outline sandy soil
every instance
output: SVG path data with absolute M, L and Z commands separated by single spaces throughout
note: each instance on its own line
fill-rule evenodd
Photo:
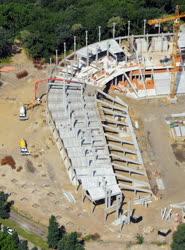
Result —
M 151 173 L 156 170 L 160 171 L 165 187 L 161 200 L 154 201 L 149 208 L 144 208 L 139 205 L 136 209 L 136 214 L 143 216 L 143 221 L 136 225 L 132 224 L 124 227 L 121 233 L 118 228 L 112 225 L 115 215 L 110 216 L 106 224 L 103 221 L 103 206 L 97 207 L 93 214 L 91 213 L 92 205 L 87 201 L 82 204 L 81 192 L 76 190 L 70 183 L 66 171 L 46 122 L 45 111 L 45 103 L 29 112 L 29 121 L 19 121 L 19 109 L 22 104 L 32 102 L 34 94 L 34 74 L 32 73 L 26 80 L 9 84 L 8 83 L 0 88 L 0 159 L 7 155 L 11 155 L 16 162 L 17 170 L 21 165 L 22 171 L 13 170 L 8 166 L 0 166 L 0 173 L 1 178 L 0 185 L 0 190 L 12 193 L 11 197 L 15 202 L 15 207 L 22 212 L 35 221 L 40 223 L 46 225 L 51 214 L 56 215 L 59 222 L 65 226 L 68 230 L 75 230 L 84 234 L 91 234 L 98 233 L 102 241 L 90 242 L 87 245 L 87 249 L 126 249 L 127 245 L 123 246 L 123 242 L 128 242 L 133 241 L 137 233 L 144 235 L 146 241 L 153 241 L 157 242 L 162 240 L 157 234 L 158 229 L 172 227 L 171 222 L 162 221 L 160 215 L 160 208 L 167 206 L 171 203 L 183 201 L 185 184 L 184 180 L 185 176 L 184 162 L 178 162 L 173 152 L 171 145 L 172 142 L 169 136 L 169 132 L 164 121 L 165 116 L 171 113 L 182 112 L 185 101 L 181 97 L 178 104 L 173 106 L 157 100 L 136 102 L 137 101 L 126 100 L 130 106 L 130 110 L 133 117 L 138 119 L 142 130 L 138 130 L 137 134 L 140 146 L 142 150 L 146 168 Z M 32 156 L 25 157 L 21 156 L 19 150 L 19 139 L 25 138 Z M 75 204 L 69 202 L 62 191 L 67 191 L 72 193 L 76 200 Z M 145 248 L 138 246 L 134 246 L 130 249 L 158 249 L 157 244 L 155 247 L 146 245 Z M 28 158 L 33 166 L 30 168 L 27 163 Z M 151 229 L 149 233 L 146 232 L 148 227 Z M 167 241 L 171 240 L 167 237 Z

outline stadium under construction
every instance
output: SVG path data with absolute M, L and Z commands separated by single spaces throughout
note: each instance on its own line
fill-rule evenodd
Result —
M 134 126 L 129 113 L 129 107 L 123 100 L 116 96 L 116 92 L 127 97 L 139 100 L 152 98 L 169 97 L 169 101 L 175 102 L 179 95 L 185 93 L 185 68 L 183 60 L 185 49 L 185 30 L 182 25 L 179 31 L 177 45 L 178 53 L 174 52 L 175 33 L 164 33 L 136 35 L 128 35 L 124 37 L 119 37 L 97 42 L 93 44 L 88 44 L 88 35 L 86 31 L 86 46 L 76 51 L 76 36 L 74 40 L 74 52 L 66 57 L 66 46 L 64 42 L 64 58 L 60 63 L 56 50 L 56 61 L 55 66 L 51 68 L 48 82 L 47 105 L 47 119 L 72 184 L 82 193 L 82 200 L 89 199 L 95 207 L 101 203 L 105 203 L 105 218 L 113 211 L 117 211 L 117 218 L 122 218 L 121 223 L 129 223 L 131 210 L 130 203 L 147 205 L 156 198 L 152 190 L 135 132 L 137 125 Z M 42 85 L 37 82 L 36 97 L 42 94 Z M 123 202 L 128 204 L 127 214 L 120 213 Z M 172 86 L 174 76 L 176 80 L 175 87 Z M 172 88 L 175 93 L 170 100 Z

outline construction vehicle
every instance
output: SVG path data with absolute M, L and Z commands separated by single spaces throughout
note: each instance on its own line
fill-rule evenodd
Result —
M 21 121 L 27 120 L 28 119 L 27 110 L 25 106 L 26 105 L 24 105 L 20 107 L 19 118 Z
M 30 103 L 26 104 L 25 105 L 27 110 L 30 110 L 36 107 L 37 105 L 38 107 L 41 103 L 41 102 L 40 98 L 37 98 L 37 99 Z
M 36 100 L 31 103 L 25 104 L 24 105 L 20 107 L 19 118 L 21 121 L 27 120 L 28 118 L 28 116 L 27 111 L 32 109 L 41 104 L 41 102 L 40 98 L 37 98 Z
M 175 15 L 172 15 L 165 17 L 157 19 L 148 20 L 148 24 L 151 25 L 159 25 L 159 24 L 168 22 L 173 21 L 173 29 L 174 37 L 173 35 L 172 54 L 172 71 L 171 75 L 170 92 L 170 99 L 172 103 L 176 102 L 177 85 L 176 80 L 178 70 L 177 61 L 178 58 L 180 53 L 179 51 L 178 42 L 178 38 L 180 30 L 180 18 L 181 18 L 185 17 L 185 13 L 179 13 L 179 7 L 177 4 L 176 8 Z
M 22 155 L 30 155 L 30 153 L 27 147 L 27 144 L 25 139 L 21 139 L 19 143 L 20 149 L 21 156 Z

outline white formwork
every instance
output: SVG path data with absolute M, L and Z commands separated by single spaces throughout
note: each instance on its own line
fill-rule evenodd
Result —
M 168 50 L 168 42 L 166 37 L 160 36 L 158 37 L 153 37 L 151 43 L 150 49 L 149 50 L 153 52 L 166 51 Z
M 155 90 L 157 95 L 169 95 L 170 91 L 171 75 L 172 74 L 167 72 L 165 73 L 155 73 L 154 76 L 155 86 Z M 183 71 L 176 74 L 177 89 L 177 93 L 180 94 L 185 93 L 185 72 Z
M 170 73 L 155 73 L 154 76 L 155 86 L 156 94 L 159 95 L 166 95 L 170 93 L 170 83 L 171 77 Z

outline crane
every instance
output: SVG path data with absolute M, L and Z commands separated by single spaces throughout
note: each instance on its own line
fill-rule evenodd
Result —
M 177 57 L 179 53 L 178 43 L 178 39 L 180 28 L 180 21 L 179 23 L 180 18 L 181 18 L 185 17 L 185 13 L 179 13 L 179 5 L 176 5 L 175 15 L 171 15 L 166 17 L 163 17 L 158 19 L 154 19 L 148 20 L 148 24 L 151 25 L 159 25 L 159 24 L 168 22 L 173 21 L 173 34 L 174 32 L 172 47 L 172 71 L 171 75 L 170 92 L 170 96 L 171 100 L 175 100 L 176 98 L 177 87 L 176 80 L 177 64 L 176 66 Z

